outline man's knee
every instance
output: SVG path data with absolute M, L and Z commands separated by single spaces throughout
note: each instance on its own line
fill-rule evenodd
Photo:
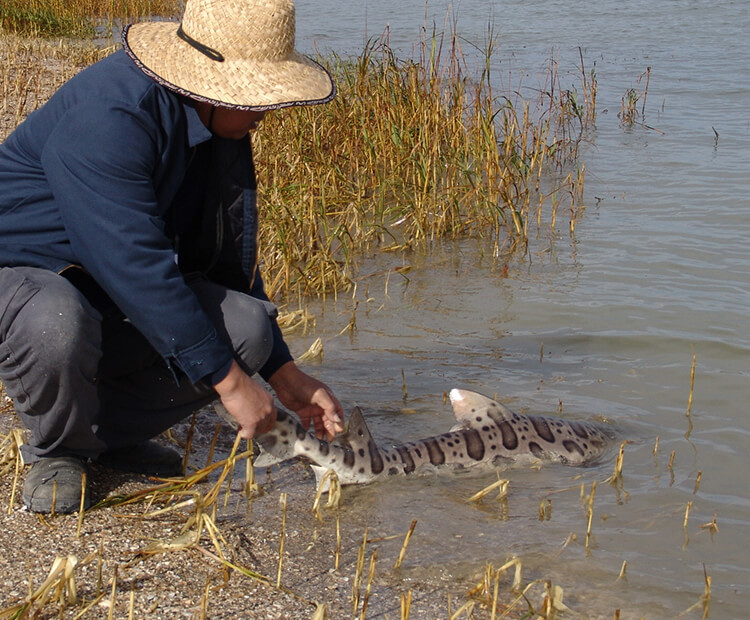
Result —
M 0 338 L 14 353 L 16 357 L 32 357 L 35 363 L 53 369 L 68 364 L 80 357 L 90 360 L 95 365 L 98 361 L 101 341 L 100 315 L 69 282 L 56 274 L 42 270 L 26 270 L 15 295 L 2 310 L 7 312 Z
M 239 293 L 233 295 L 228 309 L 225 310 L 225 324 L 234 349 L 248 372 L 255 373 L 265 364 L 271 353 L 273 346 L 273 334 L 269 309 L 263 302 L 247 295 Z
M 273 348 L 273 334 L 271 316 L 276 316 L 276 309 L 273 304 L 254 298 L 247 294 L 235 291 L 202 278 L 192 280 L 190 284 L 208 315 L 221 335 L 231 344 L 245 371 L 254 374 L 267 362 Z

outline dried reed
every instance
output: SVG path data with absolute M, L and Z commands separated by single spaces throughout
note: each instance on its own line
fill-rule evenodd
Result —
M 76 603 L 78 599 L 75 581 L 75 570 L 92 562 L 96 554 L 91 554 L 80 562 L 75 556 L 59 557 L 55 559 L 46 579 L 37 589 L 30 591 L 28 595 L 23 601 L 9 607 L 0 610 L 0 619 L 35 618 L 39 616 L 47 603 L 50 602 L 58 606 L 61 618 L 64 610 Z
M 402 564 L 405 556 L 406 550 L 410 541 L 412 535 L 417 524 L 417 520 L 415 518 L 411 523 L 410 527 L 406 535 L 397 559 L 394 565 L 393 570 L 399 569 Z
M 282 518 L 278 556 L 278 565 L 277 572 L 276 587 L 279 588 L 281 584 L 281 580 L 286 531 L 287 509 L 287 493 L 281 493 L 280 500 L 282 511 Z
M 375 548 L 372 553 L 369 567 L 368 576 L 362 607 L 360 615 L 360 620 L 364 620 L 371 593 L 372 583 L 374 579 L 375 569 L 378 553 L 378 548 Z

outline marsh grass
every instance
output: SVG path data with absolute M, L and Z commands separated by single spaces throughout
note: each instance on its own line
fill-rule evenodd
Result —
M 551 61 L 547 81 L 536 102 L 523 99 L 517 92 L 495 96 L 491 73 L 493 46 L 488 44 L 485 63 L 476 76 L 469 70 L 456 34 L 435 35 L 422 41 L 416 59 L 398 60 L 385 37 L 370 42 L 360 56 L 347 59 L 335 56 L 324 61 L 336 79 L 339 95 L 329 105 L 292 109 L 268 116 L 253 139 L 263 196 L 261 242 L 267 287 L 290 298 L 335 293 L 349 288 L 356 274 L 356 257 L 367 251 L 403 252 L 439 238 L 482 236 L 492 241 L 496 253 L 525 247 L 534 222 L 553 224 L 560 201 L 568 200 L 572 231 L 583 188 L 583 170 L 576 165 L 579 144 L 595 111 L 595 74 L 585 77 L 581 95 L 560 88 L 556 62 Z M 553 203 L 545 218 L 541 206 L 548 200 Z
M 9 31 L 24 35 L 43 37 L 78 37 L 95 35 L 96 25 L 109 24 L 109 30 L 114 23 L 123 23 L 156 15 L 166 17 L 178 15 L 182 5 L 181 0 L 4 0 L 0 5 L 0 26 Z

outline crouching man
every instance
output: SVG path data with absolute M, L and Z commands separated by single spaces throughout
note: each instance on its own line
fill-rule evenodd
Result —
M 21 452 L 31 467 L 26 476 L 22 499 L 32 511 L 50 512 L 54 497 L 58 513 L 76 511 L 81 503 L 81 478 L 90 459 L 121 470 L 156 475 L 177 475 L 181 470 L 181 456 L 151 439 L 218 396 L 247 439 L 273 428 L 276 412 L 272 395 L 251 376 L 257 373 L 271 385 L 279 400 L 324 437 L 342 431 L 342 407 L 328 386 L 298 369 L 283 339 L 257 267 L 256 183 L 249 135 L 269 111 L 289 106 L 325 103 L 336 94 L 331 77 L 321 66 L 294 51 L 294 8 L 291 0 L 187 0 L 182 21 L 139 23 L 123 31 L 123 49 L 76 75 L 0 144 L 0 377 L 31 437 Z

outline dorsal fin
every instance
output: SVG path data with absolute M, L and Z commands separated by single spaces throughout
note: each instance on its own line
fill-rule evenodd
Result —
M 457 389 L 453 388 L 449 394 L 451 403 L 456 419 L 460 422 L 465 425 L 473 426 L 477 425 L 476 416 L 482 414 L 489 408 L 493 408 L 505 418 L 513 417 L 513 413 L 502 404 L 481 394 L 467 390 Z
M 353 410 L 349 418 L 347 430 L 342 440 L 354 448 L 365 447 L 372 441 L 372 437 L 361 410 L 357 405 Z

